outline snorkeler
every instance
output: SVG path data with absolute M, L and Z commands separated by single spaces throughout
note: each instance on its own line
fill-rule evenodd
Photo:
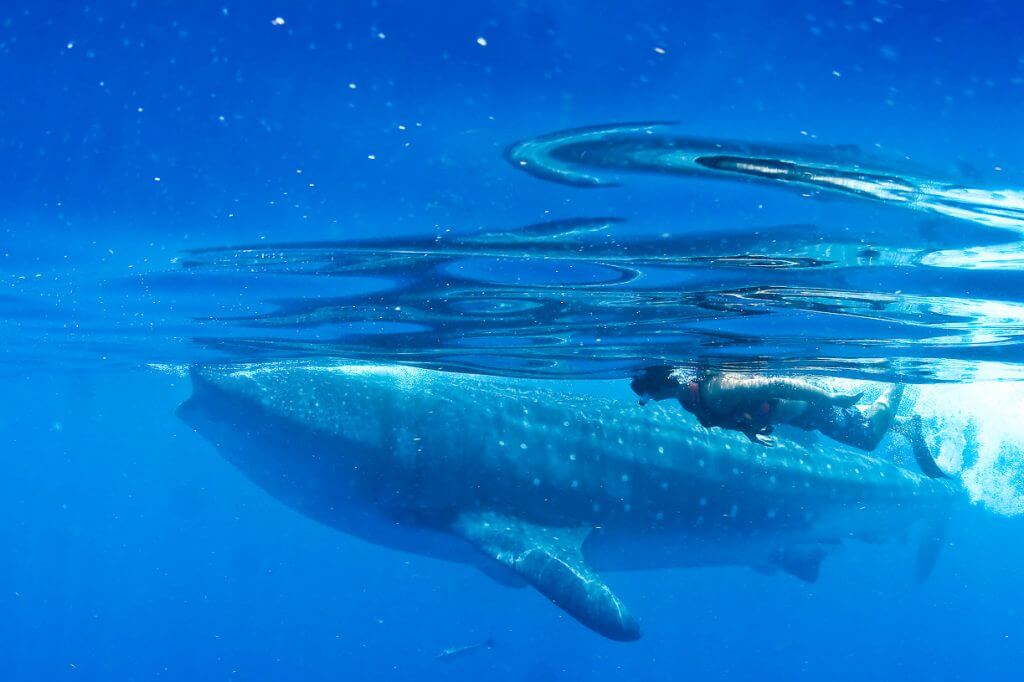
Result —
M 677 399 L 706 429 L 715 426 L 742 432 L 753 442 L 768 446 L 774 445 L 770 437 L 776 424 L 789 424 L 808 431 L 816 430 L 835 440 L 866 451 L 874 451 L 892 423 L 904 391 L 903 385 L 892 386 L 870 405 L 856 406 L 863 394 L 832 393 L 801 380 L 729 373 L 705 373 L 690 375 L 681 370 L 668 367 L 652 367 L 644 370 L 632 380 L 631 387 L 640 397 L 641 406 L 649 400 Z

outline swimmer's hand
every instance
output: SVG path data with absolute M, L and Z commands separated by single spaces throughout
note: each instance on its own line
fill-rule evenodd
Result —
M 766 447 L 775 447 L 775 442 L 773 438 L 760 433 L 745 431 L 744 433 L 751 442 Z

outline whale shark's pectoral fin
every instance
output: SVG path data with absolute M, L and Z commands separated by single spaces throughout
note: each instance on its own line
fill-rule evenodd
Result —
M 486 557 L 480 557 L 479 562 L 475 564 L 476 568 L 489 578 L 502 585 L 514 588 L 523 588 L 527 586 L 526 581 L 517 573 L 511 570 L 509 566 L 498 563 Z
M 609 638 L 622 641 L 631 641 L 640 638 L 640 627 L 620 600 L 583 559 L 581 546 L 590 528 L 542 527 L 514 518 L 492 513 L 461 514 L 451 528 L 486 554 L 514 571 L 563 610 L 586 626 Z

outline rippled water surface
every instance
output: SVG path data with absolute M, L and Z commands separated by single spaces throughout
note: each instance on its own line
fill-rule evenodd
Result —
M 489 225 L 472 229 L 433 228 L 424 236 L 210 245 L 141 259 L 114 277 L 103 277 L 88 260 L 69 271 L 60 259 L 41 272 L 12 268 L 5 306 L 19 327 L 9 343 L 31 358 L 41 340 L 66 349 L 71 360 L 107 343 L 122 347 L 118 361 L 180 362 L 198 358 L 248 359 L 317 356 L 372 359 L 517 376 L 624 377 L 651 363 L 804 373 L 925 382 L 1020 377 L 1024 312 L 1024 203 L 1018 190 L 973 188 L 867 168 L 851 150 L 818 146 L 775 147 L 664 136 L 664 125 L 628 125 L 569 131 L 513 144 L 506 150 L 506 161 L 541 178 L 584 187 L 602 187 L 619 171 L 623 182 L 643 183 L 644 173 L 666 175 L 681 186 L 701 175 L 734 183 L 752 196 L 794 191 L 802 201 L 867 201 L 882 204 L 882 220 L 781 224 L 754 216 L 703 219 L 699 228 L 677 218 L 581 216 L 527 225 Z M 87 306 L 94 300 L 112 302 L 96 311 Z

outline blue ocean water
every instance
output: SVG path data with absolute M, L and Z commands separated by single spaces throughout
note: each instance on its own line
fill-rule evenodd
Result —
M 1013 678 L 1024 658 L 1018 600 L 1024 561 L 1024 428 L 1018 423 L 1022 398 L 1024 138 L 1016 134 L 1024 93 L 1023 11 L 1012 2 L 434 3 L 58 3 L 13 1 L 0 8 L 0 198 L 0 292 L 5 476 L 0 481 L 0 680 L 282 679 L 944 679 Z M 368 361 L 543 381 L 636 405 L 627 378 L 650 363 L 775 372 L 855 383 L 909 381 L 906 407 L 924 417 L 929 445 L 965 491 L 929 580 L 913 581 L 913 543 L 851 544 L 826 560 L 816 583 L 737 567 L 610 573 L 607 580 L 643 623 L 644 639 L 620 644 L 593 634 L 533 591 L 504 588 L 473 568 L 379 547 L 316 524 L 253 485 L 173 413 L 189 393 L 188 364 L 311 360 Z M 907 449 L 892 438 L 877 453 L 913 470 Z M 449 660 L 439 652 L 492 639 L 495 644 Z

